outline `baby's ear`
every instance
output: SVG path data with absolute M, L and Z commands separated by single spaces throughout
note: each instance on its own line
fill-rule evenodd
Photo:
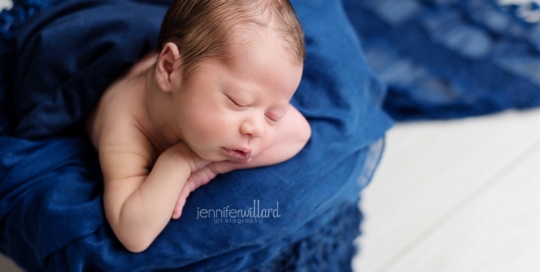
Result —
M 182 77 L 181 79 L 182 74 L 180 70 L 182 61 L 177 45 L 169 41 L 162 49 L 157 61 L 156 66 L 155 75 L 156 81 L 161 90 L 166 92 L 170 92 L 175 86 L 179 86 L 181 83 Z

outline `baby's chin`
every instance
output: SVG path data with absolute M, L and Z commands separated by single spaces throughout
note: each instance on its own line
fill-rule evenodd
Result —
M 225 155 L 226 154 L 210 154 L 212 155 L 207 154 L 202 156 L 199 153 L 199 156 L 205 160 L 215 162 L 222 162 L 226 161 L 240 163 L 248 163 L 252 160 L 252 156 L 248 157 L 243 157 L 237 158 Z
M 254 156 L 254 154 L 250 152 L 251 153 L 246 156 L 241 156 L 235 157 L 227 154 L 227 153 L 223 148 L 219 148 L 219 150 L 197 150 L 193 148 L 192 147 L 193 152 L 194 152 L 200 157 L 204 160 L 214 162 L 228 161 L 232 162 L 241 163 L 249 163 L 252 159 Z
M 215 154 L 211 154 L 203 152 L 201 152 L 193 151 L 200 157 L 204 160 L 213 162 L 222 161 L 224 160 L 224 158 Z
M 247 163 L 251 162 L 252 158 L 250 157 L 251 158 L 237 159 L 228 159 L 225 161 L 229 161 L 237 163 Z
M 213 162 L 226 161 L 228 160 L 228 157 L 225 155 L 218 152 L 204 151 L 199 151 L 193 150 L 196 154 L 204 160 Z

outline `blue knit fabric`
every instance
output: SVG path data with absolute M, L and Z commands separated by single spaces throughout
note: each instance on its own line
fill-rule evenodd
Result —
M 441 119 L 459 118 L 495 112 L 511 108 L 524 109 L 540 105 L 540 24 L 526 21 L 523 10 L 533 10 L 537 8 L 536 4 L 518 7 L 513 5 L 501 6 L 490 0 L 365 0 L 361 1 L 345 0 L 346 9 L 351 21 L 361 38 L 367 60 L 371 67 L 387 84 L 389 88 L 383 108 L 396 120 Z
M 3 9 L 0 14 L 0 97 L 0 135 L 5 135 L 9 125 L 9 118 L 7 118 L 7 104 L 5 95 L 8 81 L 7 78 L 8 73 L 7 64 L 9 57 L 9 53 L 15 32 L 26 19 L 37 12 L 55 5 L 64 0 L 13 0 L 13 7 L 10 9 Z
M 15 0 L 11 9 L 4 9 L 0 14 L 0 135 L 5 135 L 6 131 L 9 126 L 7 115 L 6 101 L 5 94 L 8 82 L 6 73 L 8 72 L 7 68 L 8 64 L 9 50 L 15 33 L 21 24 L 30 16 L 36 12 L 54 5 L 57 1 L 48 0 L 26 1 L 19 1 Z

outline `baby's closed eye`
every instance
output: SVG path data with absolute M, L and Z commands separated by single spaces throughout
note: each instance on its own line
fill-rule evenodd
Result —
M 237 102 L 232 98 L 229 96 L 227 96 L 231 102 L 235 105 L 239 107 L 246 107 Z

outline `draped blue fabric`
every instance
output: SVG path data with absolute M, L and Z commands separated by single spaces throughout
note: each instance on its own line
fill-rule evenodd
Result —
M 310 271 L 315 270 L 348 271 L 354 249 L 352 241 L 357 234 L 361 216 L 357 207 L 359 192 L 369 182 L 382 153 L 384 132 L 392 125 L 392 120 L 380 109 L 385 92 L 384 85 L 366 65 L 358 37 L 340 1 L 318 0 L 292 0 L 305 32 L 307 55 L 302 81 L 292 102 L 309 120 L 313 133 L 306 147 L 293 159 L 274 166 L 238 171 L 223 175 L 195 191 L 188 199 L 181 218 L 170 222 L 145 253 L 133 254 L 124 249 L 112 232 L 104 216 L 102 202 L 102 180 L 97 154 L 84 134 L 82 123 L 104 89 L 128 67 L 154 47 L 161 20 L 169 1 L 141 0 L 135 1 L 73 0 L 69 1 L 16 1 L 13 10 L 1 13 L 4 36 L 3 61 L 2 108 L 3 128 L 0 143 L 0 251 L 30 271 L 153 271 L 159 270 L 202 271 L 273 271 L 277 269 Z M 254 212 L 240 224 L 223 211 L 233 209 Z M 201 210 L 214 211 L 203 218 Z

